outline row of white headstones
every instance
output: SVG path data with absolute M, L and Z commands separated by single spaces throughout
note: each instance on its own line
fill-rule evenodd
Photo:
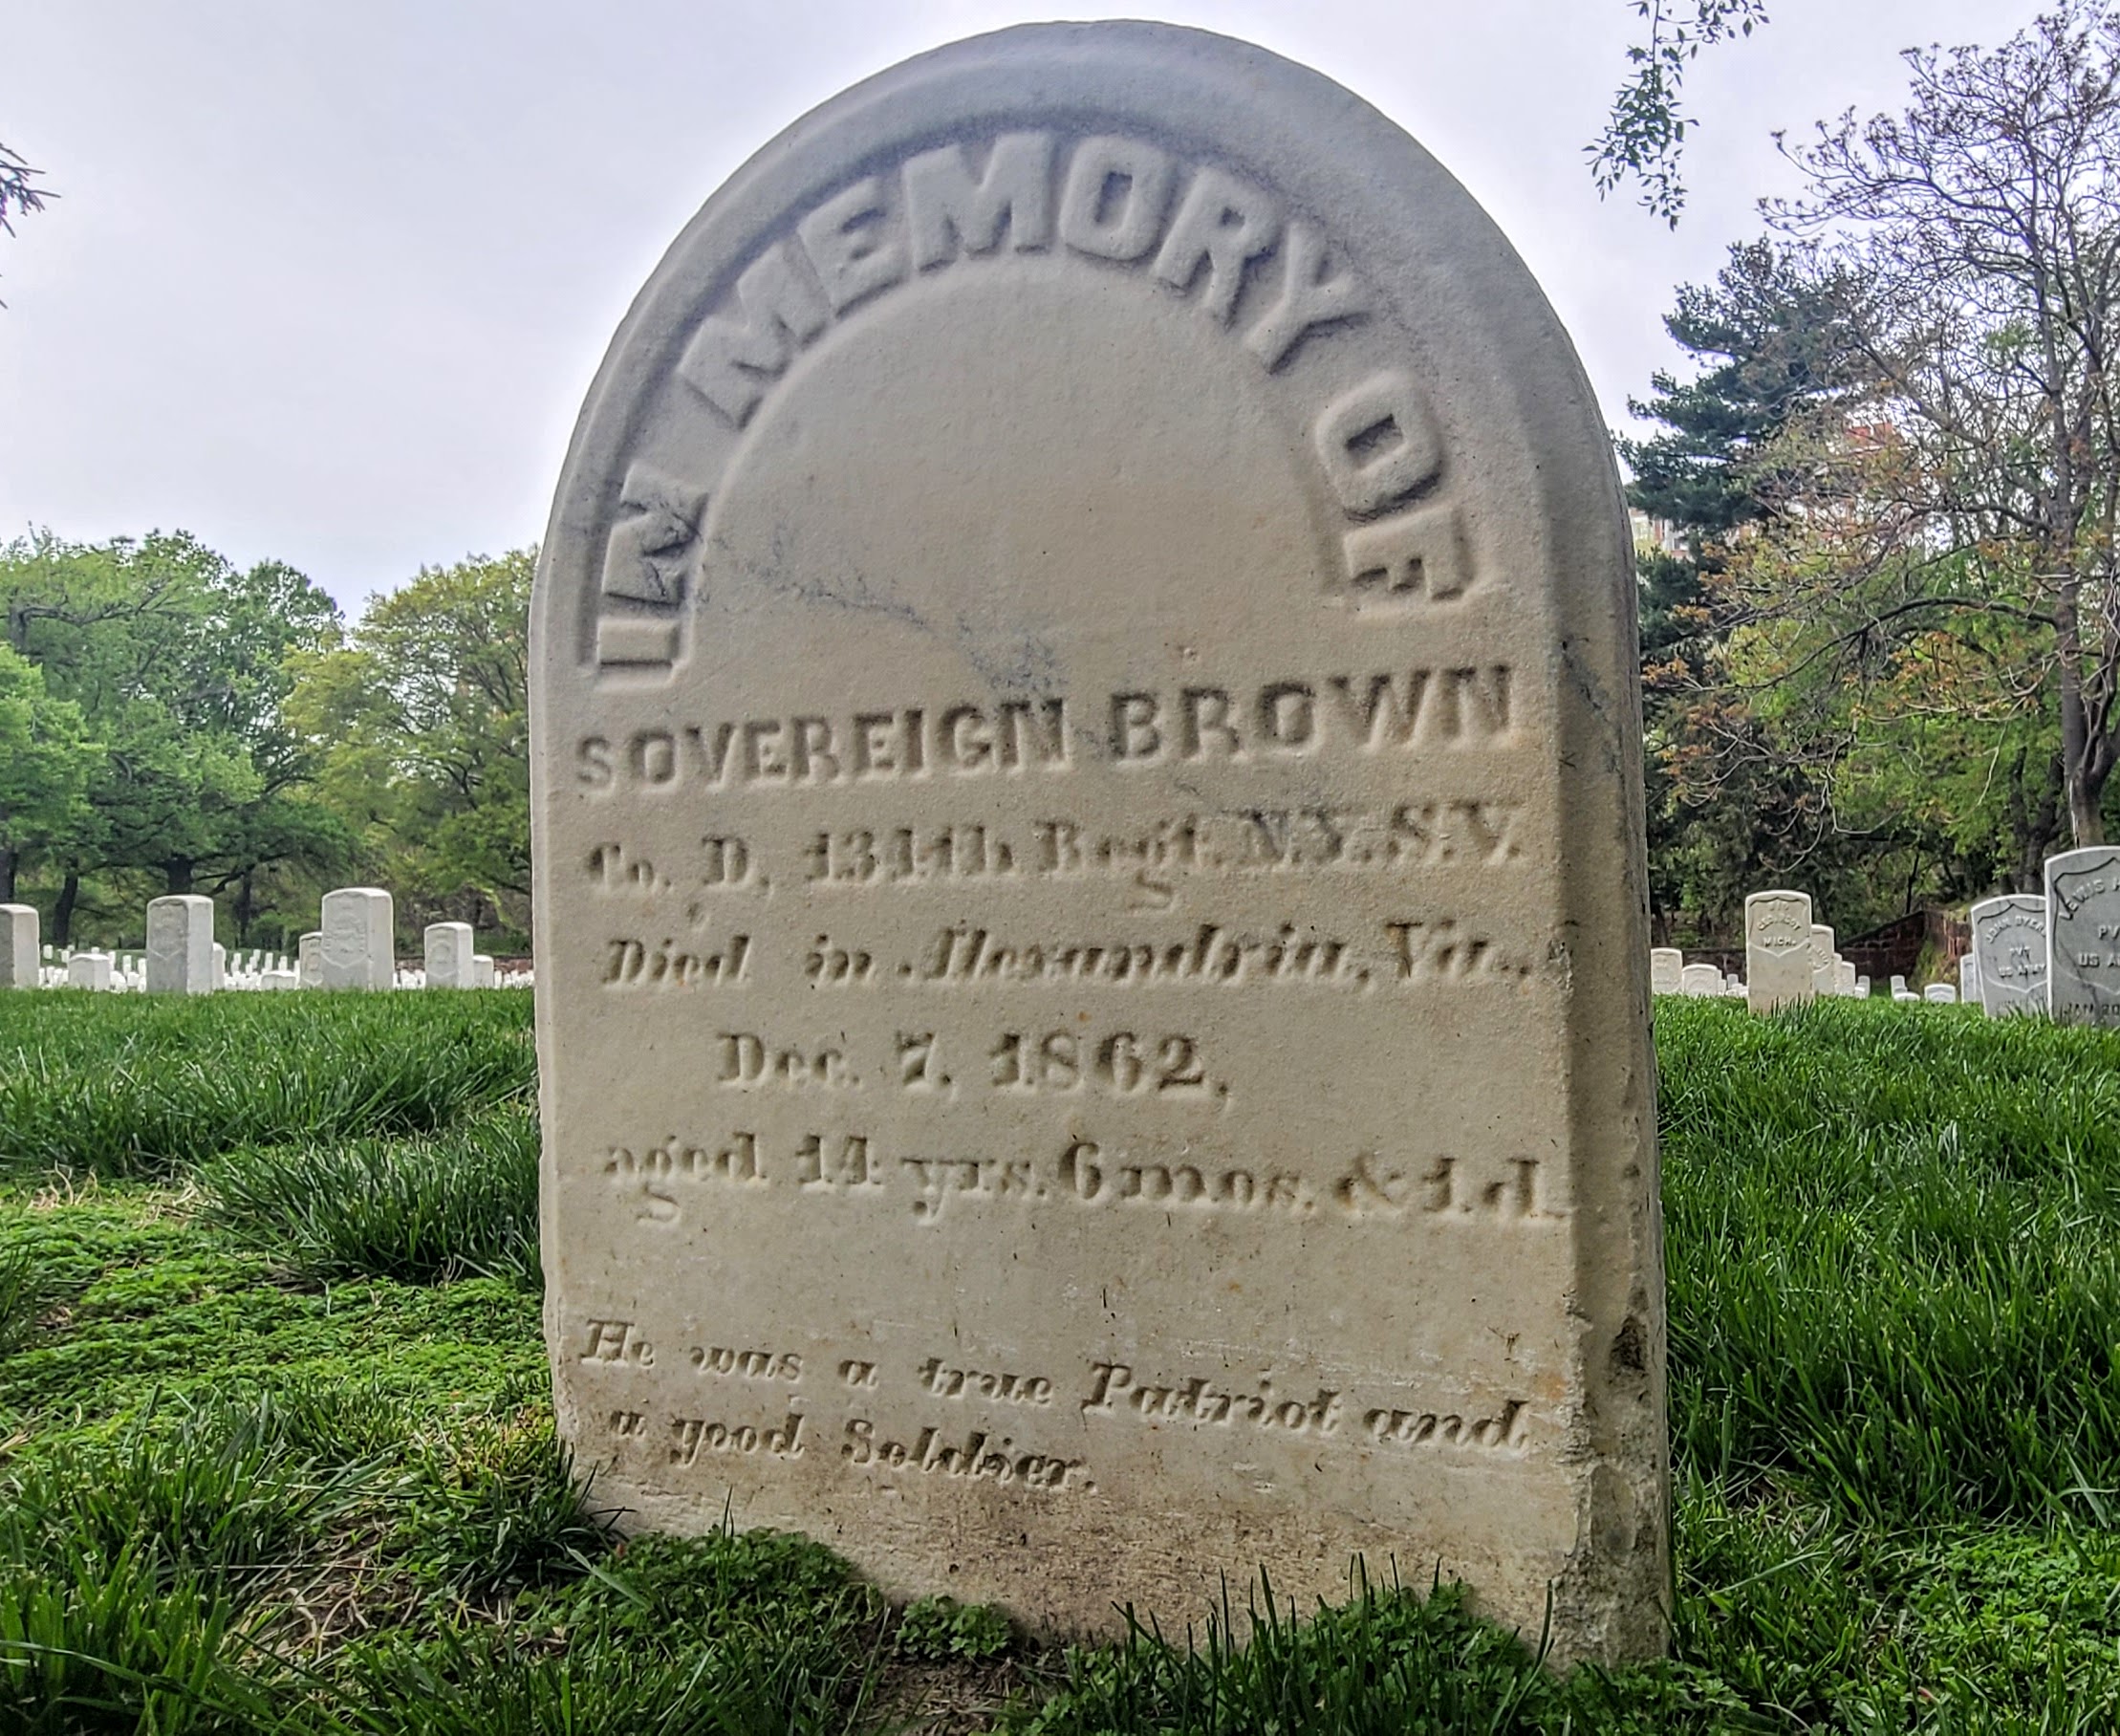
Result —
M 2041 1011 L 2066 1022 L 2120 1024 L 2120 846 L 2095 846 L 2052 857 L 2044 863 L 2044 894 L 2009 894 L 1978 902 L 1970 913 L 1973 945 L 1959 961 L 1959 984 L 1936 984 L 1915 994 L 1898 975 L 1891 980 L 1894 1002 L 1977 1003 L 1988 1015 Z M 1834 950 L 1834 930 L 1815 922 L 1808 895 L 1774 889 L 1748 896 L 1745 906 L 1746 967 L 1744 978 L 1727 977 L 1713 964 L 1686 965 L 1679 949 L 1657 948 L 1651 954 L 1653 989 L 1659 994 L 1742 996 L 1756 1012 L 1828 995 L 1869 996 L 1871 984 Z
M 214 901 L 200 895 L 176 895 L 153 900 L 146 908 L 146 947 L 139 954 L 41 947 L 38 912 L 28 904 L 0 904 L 0 987 L 63 987 L 187 994 L 230 990 L 463 988 L 530 986 L 531 971 L 500 971 L 492 958 L 475 951 L 473 927 L 465 922 L 437 922 L 424 928 L 422 966 L 400 970 L 395 960 L 394 903 L 390 892 L 375 888 L 341 888 L 322 898 L 319 929 L 301 936 L 295 959 L 263 952 L 238 953 L 232 967 L 226 947 L 213 940 Z

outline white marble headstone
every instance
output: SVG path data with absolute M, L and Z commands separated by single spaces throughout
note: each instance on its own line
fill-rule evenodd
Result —
M 474 939 L 471 925 L 461 922 L 443 922 L 427 925 L 423 933 L 424 986 L 429 988 L 466 988 L 474 987 Z
M 2047 859 L 2044 867 L 2048 923 L 2048 1004 L 2053 1016 L 2058 1021 L 2120 1026 L 2120 846 L 2101 845 L 2061 854 Z
M 824 1537 L 892 1592 L 993 1600 L 1053 1632 L 1116 1625 L 1115 1603 L 1184 1621 L 1267 1568 L 1284 1598 L 1345 1597 L 1353 1556 L 1465 1580 L 1484 1610 L 1573 1659 L 1660 1652 L 1668 1630 L 1668 1477 L 1633 567 L 1605 422 L 1553 313 L 1490 219 L 1395 124 L 1319 75 L 1238 42 L 1162 25 L 1029 26 L 923 54 L 806 114 L 717 192 L 643 288 L 588 397 L 562 476 L 535 588 L 530 706 L 547 1327 L 560 1428 L 596 1497 L 642 1527 L 778 1526 Z
M 342 888 L 327 894 L 322 901 L 321 987 L 328 989 L 389 989 L 395 986 L 394 904 L 389 892 L 373 888 Z
M 113 987 L 114 958 L 109 953 L 88 951 L 74 953 L 67 962 L 67 984 L 73 987 L 106 990 Z
M 1751 1011 L 1762 1012 L 1809 1000 L 1814 992 L 1813 958 L 1811 944 L 1811 904 L 1807 894 L 1775 888 L 1752 894 L 1745 900 L 1746 969 L 1747 999 Z
M 1976 904 L 1970 913 L 1978 989 L 1982 1008 L 1991 1017 L 2011 1013 L 2044 1013 L 2047 1009 L 2047 904 L 2044 895 L 2010 893 Z
M 206 994 L 214 989 L 214 908 L 211 899 L 197 895 L 175 895 L 156 899 L 147 905 L 144 989 L 150 993 Z
M 0 904 L 0 987 L 36 987 L 40 982 L 39 914 L 33 906 L 16 903 Z

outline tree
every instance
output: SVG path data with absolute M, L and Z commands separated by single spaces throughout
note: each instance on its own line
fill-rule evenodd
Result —
M 54 939 L 67 939 L 83 875 L 103 871 L 151 873 L 159 892 L 223 891 L 283 860 L 321 863 L 348 849 L 346 830 L 305 797 L 308 748 L 281 718 L 294 653 L 326 644 L 337 632 L 335 607 L 308 579 L 276 562 L 240 571 L 186 534 L 158 535 L 79 547 L 42 533 L 0 549 L 0 613 L 11 647 L 36 664 L 50 693 L 76 705 L 103 748 L 76 820 L 39 843 L 59 868 L 61 883 L 54 914 Z
M 1806 178 L 1804 195 L 1767 207 L 1777 229 L 1805 243 L 1813 270 L 1859 289 L 1847 304 L 1848 329 L 1877 381 L 1853 434 L 1893 461 L 1867 466 L 1855 495 L 1864 522 L 1841 567 L 1803 594 L 1804 608 L 1829 608 L 1841 624 L 1816 655 L 1848 661 L 1940 635 L 1988 646 L 2011 629 L 2010 688 L 2053 709 L 2066 822 L 2077 844 L 2104 841 L 2104 799 L 2120 748 L 2120 570 L 2114 539 L 2120 478 L 2120 13 L 2085 0 L 2066 0 L 1998 50 L 1911 51 L 1912 102 L 1903 114 L 1857 122 L 1851 113 L 1787 153 Z M 1843 488 L 1841 466 L 1825 466 L 1819 487 Z M 1790 512 L 1811 510 L 1817 488 L 1791 496 Z
M 1745 895 L 1763 877 L 1789 879 L 1800 869 L 1814 881 L 1843 855 L 1832 819 L 1800 768 L 1778 759 L 1743 695 L 1731 689 L 1720 659 L 1727 639 L 1714 589 L 1734 543 L 1769 512 L 1777 443 L 1791 422 L 1849 391 L 1850 380 L 1834 286 L 1816 284 L 1770 242 L 1735 246 L 1712 284 L 1681 286 L 1665 328 L 1697 365 L 1691 380 L 1656 373 L 1649 399 L 1630 401 L 1633 415 L 1661 425 L 1654 436 L 1618 442 L 1631 474 L 1629 502 L 1677 533 L 1676 549 L 1645 551 L 1638 559 L 1652 892 L 1655 909 L 1667 924 L 1687 911 L 1709 932 L 1728 931 Z
M 15 901 L 18 864 L 23 853 L 66 833 L 86 817 L 88 786 L 102 757 L 101 745 L 89 740 L 79 707 L 48 694 L 40 668 L 10 647 L 0 643 L 0 901 Z
M 321 756 L 321 792 L 362 833 L 373 859 L 387 863 L 390 882 L 413 913 L 528 927 L 530 883 L 529 835 L 528 624 L 534 549 L 422 571 L 412 583 L 393 595 L 372 598 L 348 645 L 302 660 L 300 684 L 290 709 Z
M 1741 528 L 1765 517 L 1777 480 L 1765 468 L 1766 454 L 1792 420 L 1867 381 L 1844 319 L 1851 285 L 1764 239 L 1734 246 L 1712 286 L 1682 285 L 1663 326 L 1674 341 L 1702 367 L 1690 381 L 1661 370 L 1653 376 L 1651 398 L 1629 400 L 1631 414 L 1662 424 L 1665 431 L 1643 440 L 1621 438 L 1618 446 L 1632 475 L 1630 500 L 1651 516 L 1679 528 L 1694 561 L 1714 564 L 1718 550 Z
M 1682 87 L 1687 71 L 1701 50 L 1735 36 L 1747 36 L 1767 18 L 1763 0 L 1634 0 L 1635 13 L 1649 25 L 1647 41 L 1630 46 L 1626 56 L 1634 71 L 1615 95 L 1603 134 L 1590 148 L 1592 177 L 1602 197 L 1632 177 L 1640 184 L 1642 206 L 1676 228 L 1686 195 L 1678 171 L 1686 134 L 1694 123 L 1682 106 Z
M 1907 493 L 1906 474 L 1919 455 L 1892 425 L 1820 417 L 1815 426 L 1783 435 L 1777 471 L 1803 476 L 1802 490 L 1735 543 L 1709 584 L 1720 637 L 1715 703 L 1749 720 L 1750 733 L 1731 736 L 1701 781 L 1710 787 L 1746 758 L 1794 777 L 1870 886 L 1897 886 L 1902 909 L 1921 895 L 1958 900 L 2004 883 L 2032 885 L 2062 826 L 2052 696 L 2025 673 L 2037 661 L 2025 622 L 2005 612 L 1932 613 L 1921 606 L 1936 592 L 1977 584 L 1970 557 L 1908 533 L 1893 504 Z

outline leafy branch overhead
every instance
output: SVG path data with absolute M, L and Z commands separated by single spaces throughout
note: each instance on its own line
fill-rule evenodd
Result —
M 0 230 L 13 234 L 13 217 L 39 212 L 54 195 L 32 184 L 42 177 L 42 171 L 31 166 L 20 155 L 4 144 L 0 144 Z
M 1680 103 L 1688 68 L 1702 49 L 1736 36 L 1748 36 L 1755 26 L 1768 22 L 1763 0 L 1635 0 L 1635 11 L 1649 26 L 1648 41 L 1628 48 L 1632 75 L 1614 96 L 1604 132 L 1587 150 L 1594 182 L 1603 196 L 1632 179 L 1638 183 L 1642 206 L 1676 228 L 1686 197 L 1678 167 L 1691 120 Z

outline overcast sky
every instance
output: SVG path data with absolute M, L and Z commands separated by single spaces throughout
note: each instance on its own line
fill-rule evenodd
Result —
M 790 120 L 849 83 L 925 48 L 1054 11 L 984 0 L 0 0 L 0 138 L 45 170 L 60 199 L 0 248 L 0 541 L 38 525 L 79 540 L 184 527 L 242 562 L 276 555 L 306 570 L 350 608 L 432 565 L 539 537 L 573 417 L 616 323 L 667 244 L 720 180 Z M 1635 24 L 1630 0 L 1199 0 L 1148 13 L 1246 37 L 1322 70 L 1378 106 L 1430 148 L 1500 220 L 1574 335 L 1612 423 L 1674 352 L 1658 323 L 1676 283 L 1711 276 L 1729 242 L 1757 232 L 1756 199 L 1788 184 L 1770 136 L 1846 110 L 1896 106 L 1905 85 L 1897 50 L 1921 41 L 1994 43 L 2032 18 L 2036 0 L 1769 0 L 1770 26 L 1697 65 L 1688 95 L 1701 124 L 1687 154 L 1691 205 L 1676 235 L 1622 196 L 1599 203 L 1584 167 Z

